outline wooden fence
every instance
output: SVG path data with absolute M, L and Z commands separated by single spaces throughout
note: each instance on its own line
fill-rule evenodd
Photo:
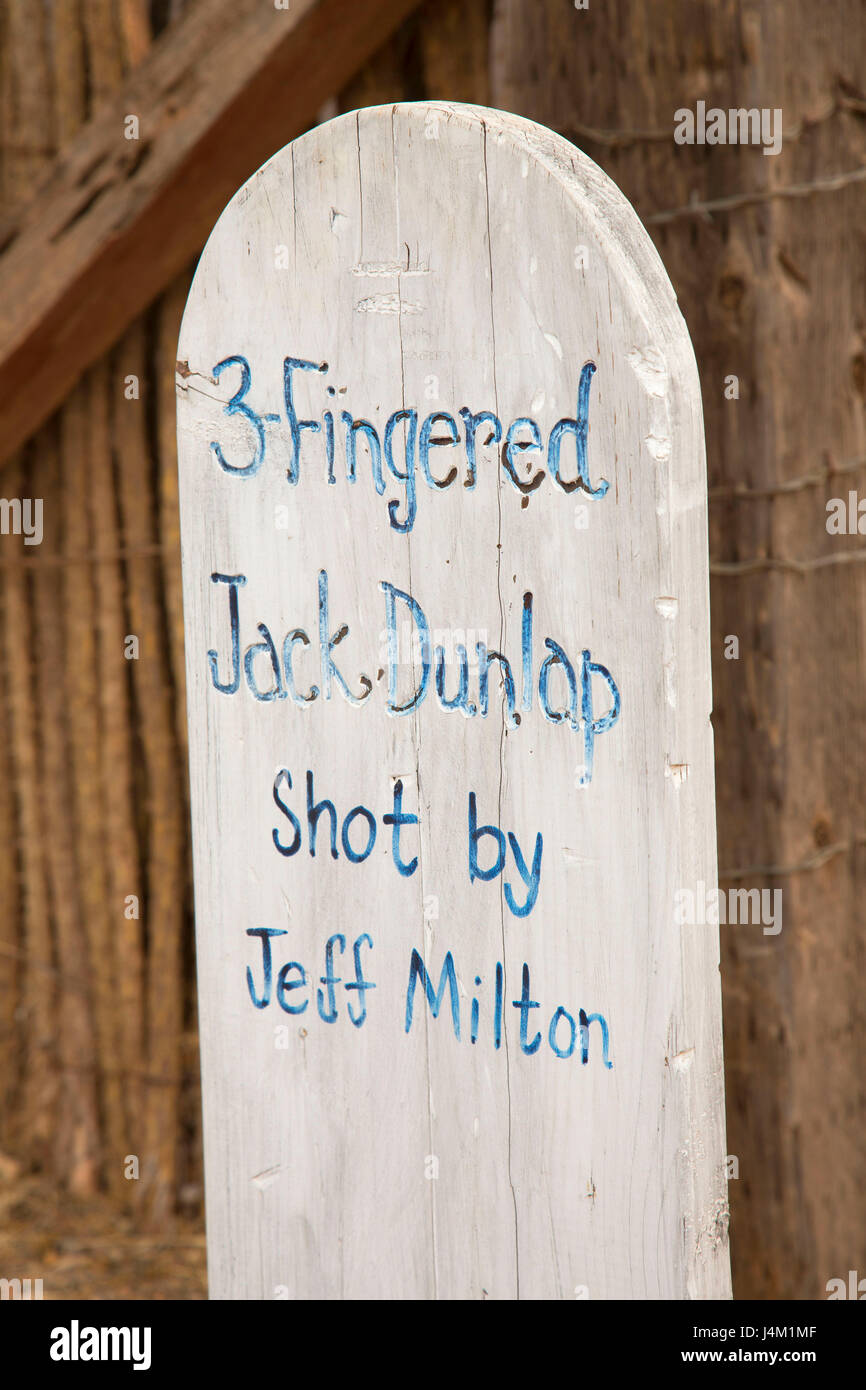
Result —
M 334 109 L 425 97 L 474 101 L 516 111 L 563 132 L 608 171 L 652 231 L 689 325 L 701 370 L 708 451 L 719 857 L 724 886 L 782 887 L 785 925 L 777 938 L 722 929 L 729 1146 L 740 1174 L 731 1184 L 734 1285 L 738 1296 L 822 1297 L 827 1279 L 866 1266 L 862 1065 L 864 924 L 863 550 L 858 538 L 827 535 L 825 501 L 860 486 L 866 466 L 866 282 L 863 275 L 866 32 L 857 0 L 833 4 L 618 0 L 616 4 L 438 2 L 423 5 L 334 101 Z M 38 548 L 4 535 L 0 555 L 0 731 L 7 753 L 0 799 L 0 1144 L 82 1191 L 102 1182 L 154 1223 L 169 1221 L 178 1193 L 201 1179 L 187 828 L 172 362 L 186 275 L 133 325 L 3 473 L 3 496 L 44 498 L 45 538 Z M 185 7 L 141 0 L 5 0 L 0 9 L 0 183 L 4 213 L 26 198 L 53 158 Z M 756 104 L 784 110 L 783 152 L 674 145 L 673 112 L 704 98 L 724 108 Z M 141 1181 L 124 1179 L 125 1157 L 140 1156 Z M 139 636 L 138 660 L 123 659 L 126 635 Z M 725 655 L 728 636 L 739 637 L 738 660 Z M 139 400 L 127 398 L 129 376 L 139 378 Z

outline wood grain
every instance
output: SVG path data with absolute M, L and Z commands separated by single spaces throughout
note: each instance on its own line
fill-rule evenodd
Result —
M 669 1298 L 729 1296 L 717 930 L 674 924 L 674 891 L 715 875 L 705 476 L 699 388 L 690 341 L 662 266 L 630 207 L 596 166 L 548 130 L 498 112 L 438 102 L 373 108 L 329 122 L 278 154 L 237 193 L 212 234 L 193 283 L 178 347 L 178 433 L 210 1274 L 212 1297 L 541 1298 Z M 498 450 L 480 445 L 478 484 L 434 493 L 419 479 L 417 519 L 408 535 L 397 534 L 373 485 L 364 452 L 353 487 L 338 456 L 335 486 L 312 448 L 296 489 L 284 482 L 290 447 L 284 423 L 268 423 L 264 464 L 251 477 L 231 477 L 215 463 L 211 440 L 245 463 L 254 437 L 248 423 L 225 412 L 238 370 L 217 381 L 215 365 L 234 353 L 250 360 L 254 410 L 280 411 L 284 356 L 328 363 L 327 377 L 295 376 L 299 415 L 318 416 L 330 381 L 346 409 L 380 424 L 397 408 L 494 410 L 504 422 L 536 414 L 545 430 L 576 409 L 577 378 L 588 358 L 598 365 L 590 453 L 611 488 L 579 530 L 575 499 L 547 484 L 522 496 L 505 478 Z M 611 666 L 624 697 L 620 723 L 598 739 L 592 784 L 576 786 L 582 742 L 534 709 L 509 728 L 498 683 L 488 719 L 444 713 L 433 694 L 407 719 L 384 713 L 381 580 L 412 593 L 437 628 L 483 630 L 489 648 L 519 654 L 524 592 L 534 594 L 536 630 Z M 339 664 L 375 680 L 368 704 L 255 702 L 246 688 L 222 695 L 210 683 L 207 650 L 229 663 L 226 589 L 210 576 L 240 573 L 241 649 L 256 641 L 258 620 L 281 636 L 298 625 L 314 633 L 318 571 L 329 574 L 331 625 L 349 624 Z M 419 818 L 417 875 L 397 876 L 386 841 L 359 867 L 303 851 L 286 860 L 274 851 L 272 782 L 281 765 L 291 770 L 298 810 L 307 769 L 342 814 L 358 803 L 386 811 L 397 777 Z M 288 933 L 274 941 L 274 962 L 301 961 L 315 986 L 330 933 L 372 936 L 368 973 L 377 986 L 363 1027 L 321 1022 L 312 988 L 302 1017 L 251 1006 L 245 968 L 261 983 L 261 947 L 246 932 L 267 926 Z M 515 918 L 499 884 L 468 883 L 466 828 L 468 790 L 476 791 L 482 819 L 515 829 L 526 850 L 542 829 L 548 865 L 533 914 Z M 476 970 L 487 987 L 477 1047 L 418 999 L 412 1031 L 403 1028 L 411 950 L 422 952 L 436 983 L 446 950 L 453 951 L 466 1020 Z M 556 1005 L 606 1014 L 614 1066 L 555 1057 L 546 1036 Z M 525 1054 L 514 1009 L 524 963 L 530 964 L 543 1051 Z M 492 1044 L 490 992 L 497 960 L 505 964 L 504 1046 Z M 287 1049 L 275 1048 L 275 1026 L 287 1024 Z M 303 649 L 305 685 L 317 657 Z
M 20 951 L 19 993 L 15 1013 L 19 1023 L 20 1109 L 10 1129 L 18 1150 L 40 1168 L 52 1169 L 57 1157 L 59 1094 L 58 1064 L 56 936 L 48 892 L 46 843 L 41 829 L 42 801 L 39 774 L 39 753 L 41 742 L 39 685 L 32 654 L 38 650 L 31 557 L 34 550 L 19 537 L 5 537 L 4 556 L 9 568 L 4 575 L 4 628 L 2 643 L 11 768 L 15 794 L 15 854 L 4 861 L 2 873 L 14 881 L 20 906 L 18 942 L 7 949 Z M 51 75 L 46 38 L 45 14 L 20 0 L 14 0 L 6 7 L 3 52 L 3 196 L 8 203 L 25 197 L 53 154 Z M 35 497 L 29 483 L 45 438 L 14 458 L 4 478 L 5 497 Z
M 713 562 L 750 565 L 835 557 L 858 546 L 858 537 L 828 537 L 826 502 L 863 486 L 866 469 L 822 478 L 821 471 L 866 458 L 864 339 L 866 296 L 860 228 L 866 218 L 864 184 L 822 191 L 819 183 L 865 165 L 866 139 L 862 108 L 866 37 L 860 0 L 818 9 L 807 0 L 743 7 L 735 0 L 675 0 L 653 6 L 622 0 L 616 30 L 602 5 L 579 14 L 564 6 L 501 0 L 492 26 L 493 101 L 568 133 L 615 179 L 652 230 L 689 325 L 701 370 L 711 492 L 710 545 Z M 730 1184 L 734 1287 L 739 1299 L 825 1299 L 827 1280 L 866 1267 L 866 1196 L 858 1176 L 866 1164 L 866 1083 L 861 1060 L 866 1012 L 860 981 L 866 932 L 863 787 L 866 770 L 862 565 L 834 565 L 813 572 L 751 570 L 712 578 L 712 632 L 720 870 L 730 873 L 721 886 L 783 891 L 783 929 L 775 938 L 743 926 L 722 929 L 722 952 L 729 1147 L 740 1173 Z M 773 159 L 751 146 L 677 147 L 670 142 L 674 112 L 699 100 L 718 107 L 783 108 L 783 151 Z M 818 184 L 809 197 L 779 198 L 779 187 Z M 695 212 L 655 226 L 654 216 L 695 203 Z M 734 206 L 707 215 L 699 205 L 727 197 Z M 739 399 L 725 399 L 725 377 L 739 378 Z M 785 494 L 794 480 L 817 473 L 817 482 Z M 739 638 L 739 659 L 726 657 L 727 636 Z

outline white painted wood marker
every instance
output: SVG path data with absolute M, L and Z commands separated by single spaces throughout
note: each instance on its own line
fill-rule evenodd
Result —
M 261 167 L 225 209 L 204 251 L 187 304 L 178 355 L 178 425 L 210 1285 L 213 1298 L 712 1298 L 729 1296 L 718 927 L 680 924 L 676 896 L 716 882 L 704 446 L 698 377 L 689 337 L 661 262 L 629 204 L 591 161 L 553 133 L 518 117 L 460 105 L 425 103 L 360 110 L 312 130 Z

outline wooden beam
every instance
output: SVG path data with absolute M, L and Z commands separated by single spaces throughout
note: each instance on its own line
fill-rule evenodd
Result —
M 122 92 L 64 149 L 33 199 L 0 225 L 0 464 L 48 418 L 83 372 L 198 252 L 224 204 L 258 165 L 313 122 L 320 104 L 335 93 L 417 4 L 415 0 L 293 0 L 289 9 L 278 9 L 268 0 L 203 0 L 166 33 L 132 75 Z M 126 137 L 132 115 L 138 120 L 138 139 Z

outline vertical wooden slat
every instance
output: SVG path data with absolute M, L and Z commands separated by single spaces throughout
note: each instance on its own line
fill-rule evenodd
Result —
M 489 35 L 487 3 L 476 0 L 445 0 L 435 5 L 428 5 L 416 18 L 418 40 L 422 57 L 425 95 L 435 99 L 462 101 L 483 105 L 490 105 L 490 89 L 488 59 Z
M 188 786 L 186 773 L 187 737 L 180 554 L 175 398 L 175 374 L 176 350 L 182 316 L 191 277 L 184 275 L 170 289 L 156 308 L 155 362 L 155 400 L 157 420 L 157 433 L 159 532 L 166 611 L 170 672 L 174 695 L 176 733 L 184 771 L 183 781 L 185 800 L 188 801 Z
M 14 785 L 14 764 L 9 761 L 7 753 L 5 772 L 0 779 L 0 843 L 5 847 L 0 859 L 0 1148 L 10 1147 L 15 1143 L 14 1116 L 23 1103 L 20 1088 L 20 1074 L 23 1051 L 22 1032 L 18 1016 L 19 993 L 23 980 L 19 863 L 20 849 Z M 5 651 L 0 657 L 0 738 L 6 751 L 12 748 L 13 740 L 9 706 L 9 688 Z M 0 570 L 0 633 L 5 634 L 7 629 L 6 596 L 7 568 Z M 5 562 L 8 555 L 8 548 L 5 544 L 0 552 Z
M 108 1154 L 116 1155 L 124 1143 L 122 1078 L 118 1070 L 115 982 L 100 797 L 99 762 L 99 695 L 94 614 L 96 592 L 92 565 L 81 560 L 92 551 L 88 477 L 89 467 L 86 389 L 74 391 L 58 415 L 63 470 L 57 482 L 57 505 L 61 507 L 64 563 L 62 580 L 65 651 L 64 684 L 69 725 L 72 819 L 78 890 L 76 930 L 86 942 L 86 979 L 92 1009 L 93 1047 L 99 1087 L 100 1119 L 91 1143 L 98 1152 L 97 1164 L 113 1188 L 119 1186 L 119 1160 L 106 1164 Z M 88 97 L 84 37 L 78 0 L 61 0 L 50 9 L 58 144 L 71 138 L 86 118 Z M 83 960 L 78 973 L 84 975 Z
M 19 836 L 13 766 L 9 762 L 7 775 L 0 780 L 0 840 L 8 849 L 0 858 L 0 1146 L 11 1147 L 16 1143 L 15 1119 L 23 1103 L 20 1081 L 24 1051 L 19 1005 L 23 979 L 23 946 L 19 876 Z M 0 202 L 8 197 L 7 170 L 7 132 L 11 124 L 9 74 L 10 28 L 8 7 L 0 6 Z M 0 663 L 0 736 L 6 749 L 12 749 L 13 733 L 10 716 L 10 694 L 5 658 Z M 0 634 L 6 634 L 7 622 L 5 590 L 6 570 L 0 571 Z M 4 561 L 8 560 L 9 546 L 4 546 L 0 553 Z
M 74 135 L 86 117 L 87 97 L 84 47 L 79 0 L 54 0 L 48 11 L 51 28 L 51 46 L 55 95 L 55 119 L 56 139 L 59 146 Z
M 6 668 L 11 734 L 9 761 L 16 792 L 23 920 L 22 943 L 22 990 L 20 1003 L 24 1026 L 22 1102 L 16 1125 L 20 1150 L 40 1168 L 50 1166 L 58 1091 L 56 975 L 46 876 L 46 857 L 40 817 L 38 746 L 39 739 L 34 676 L 36 637 L 32 621 L 30 575 L 23 562 L 26 554 L 22 541 L 17 538 L 3 550 L 10 563 L 4 574 L 5 605 L 2 659 Z M 13 462 L 4 478 L 10 497 L 28 496 L 28 475 L 22 461 Z
M 110 876 L 106 859 L 106 828 L 103 824 L 100 778 L 100 691 L 96 613 L 99 590 L 94 565 L 80 559 L 94 551 L 94 529 L 91 516 L 90 445 L 86 389 L 77 391 L 61 412 L 62 451 L 66 466 L 61 493 L 64 513 L 64 628 L 66 640 L 65 680 L 69 717 L 74 816 L 81 913 L 88 942 L 88 977 L 92 992 L 102 1095 L 103 1167 L 113 1188 L 119 1188 L 120 1156 L 124 1148 L 124 1086 L 119 1070 L 118 1041 L 122 1024 L 117 1011 L 117 971 L 114 958 L 114 941 L 121 903 L 107 892 Z
M 179 1167 L 177 1176 L 179 1193 L 188 1208 L 200 1205 L 203 1162 L 198 1041 L 198 1021 L 192 925 L 192 874 L 189 839 L 190 828 L 184 632 L 181 583 L 176 424 L 175 375 L 177 343 L 191 276 L 183 275 L 162 298 L 155 312 L 154 373 L 157 412 L 158 504 L 158 532 L 161 550 L 161 572 L 167 629 L 167 646 L 173 702 L 174 729 L 178 753 L 178 780 L 181 787 L 183 916 L 179 925 L 182 936 L 178 969 L 183 995 L 179 1062 L 181 1074 L 178 1114 Z
M 132 1202 L 143 1195 L 138 1184 L 124 1181 L 124 1159 L 130 1153 L 142 1160 L 142 1075 L 146 1068 L 144 1041 L 142 890 L 135 789 L 131 765 L 134 749 L 128 674 L 122 645 L 127 632 L 122 565 L 98 560 L 92 572 L 74 574 L 74 595 L 95 599 L 98 635 L 81 633 L 81 642 L 71 655 L 75 670 L 69 674 L 76 694 L 77 791 L 81 807 L 78 846 L 82 869 L 82 902 L 90 943 L 102 1077 L 104 1170 L 110 1189 Z M 86 407 L 90 421 L 89 453 L 73 447 L 65 474 L 65 487 L 87 492 L 90 500 L 90 526 L 81 515 L 77 535 L 98 553 L 115 553 L 119 546 L 114 449 L 110 421 L 111 375 L 102 363 L 64 406 L 64 415 Z M 102 0 L 85 0 L 78 21 L 84 41 L 79 55 L 86 84 L 88 115 L 118 87 L 129 61 L 126 50 L 130 40 L 137 49 L 148 35 L 142 6 L 128 3 L 119 8 Z M 75 597 L 69 622 L 77 627 L 81 616 Z
M 147 943 L 145 991 L 148 1076 L 144 1091 L 148 1206 L 155 1222 L 165 1221 L 173 1201 L 176 1172 L 177 1123 L 182 1015 L 181 941 L 184 907 L 184 813 L 181 769 L 179 760 L 158 565 L 153 555 L 134 552 L 156 544 L 157 522 L 149 442 L 144 425 L 144 402 L 124 399 L 122 377 L 131 373 L 143 381 L 146 374 L 146 343 L 142 324 L 128 331 L 117 349 L 117 362 L 123 366 L 115 373 L 114 428 L 121 464 L 118 481 L 123 544 L 130 553 L 126 563 L 130 629 L 139 641 L 139 658 L 130 663 L 145 790 L 146 897 L 143 916 Z
M 63 512 L 61 506 L 60 466 L 55 426 L 49 425 L 36 437 L 29 481 L 31 494 L 43 500 L 44 535 L 34 570 L 35 642 L 32 655 L 39 720 L 37 769 L 40 794 L 40 837 L 45 847 L 51 920 L 55 924 L 59 996 L 63 1006 L 58 1012 L 59 1100 L 54 1139 L 56 1158 L 53 1166 L 73 1192 L 89 1192 L 95 1189 L 98 1166 L 99 1130 L 96 1096 L 96 1055 L 86 941 L 79 905 L 72 816 L 74 782 L 71 766 L 66 682 L 62 677 L 68 635 L 59 618 L 64 614 L 65 567 L 60 565 Z
M 161 548 L 161 572 L 167 634 L 167 649 L 174 704 L 173 712 L 181 791 L 183 904 L 178 947 L 181 997 L 178 1064 L 181 1077 L 176 1121 L 178 1166 L 176 1177 L 180 1195 L 191 1195 L 187 1208 L 201 1206 L 203 1164 L 197 1018 L 192 921 L 192 876 L 189 836 L 190 832 L 187 734 L 176 439 L 175 380 L 176 347 L 191 275 L 185 272 L 156 305 L 152 364 L 153 370 L 158 476 L 158 535 Z M 166 19 L 171 24 L 187 9 L 187 0 L 172 0 Z
M 9 64 L 9 15 L 7 6 L 0 6 L 0 202 L 5 202 L 7 191 L 7 134 L 9 123 L 9 84 L 8 80 Z
M 147 1045 L 143 1127 L 145 1151 L 145 1180 L 142 1193 L 151 1225 L 164 1226 L 174 1208 L 179 1178 L 181 1072 L 185 984 L 182 936 L 188 901 L 188 838 L 185 703 L 182 675 L 182 624 L 178 632 L 180 569 L 179 530 L 176 502 L 176 457 L 174 440 L 161 425 L 162 393 L 173 389 L 174 362 L 165 360 L 160 328 L 164 317 L 158 307 L 153 318 L 156 328 L 154 340 L 141 324 L 132 329 L 115 354 L 124 376 L 139 375 L 142 398 L 135 403 L 115 389 L 115 435 L 124 466 L 119 474 L 122 533 L 128 550 L 154 547 L 154 557 L 131 558 L 127 565 L 130 623 L 146 648 L 132 668 L 140 744 L 143 750 L 147 785 L 145 937 L 147 941 L 146 977 L 143 982 Z M 120 19 L 126 66 L 135 66 L 152 42 L 147 0 L 121 0 Z M 167 316 L 182 313 L 182 298 L 168 295 Z
M 5 601 L 3 643 L 10 736 L 9 757 L 16 807 L 18 856 L 11 856 L 3 872 L 19 873 L 22 916 L 20 994 L 23 1041 L 20 1105 L 14 1129 L 20 1151 L 40 1167 L 51 1166 L 58 1081 L 56 1070 L 58 1019 L 56 1007 L 56 964 L 46 876 L 46 849 L 40 823 L 39 742 L 40 738 L 38 646 L 32 611 L 31 565 L 37 548 L 23 545 L 21 538 L 2 537 L 2 555 L 11 564 L 4 574 Z M 43 13 L 22 0 L 10 0 L 5 10 L 3 85 L 4 173 L 3 198 L 9 203 L 26 196 L 53 151 L 53 106 Z M 30 464 L 38 445 L 34 443 L 4 475 L 5 497 L 31 497 Z
M 4 199 L 10 202 L 25 198 L 32 190 L 53 153 L 53 97 L 49 68 L 44 12 L 42 6 L 34 6 L 27 0 L 9 0 L 6 9 L 3 117 L 5 153 Z
M 146 54 L 151 44 L 151 21 L 149 0 L 120 0 L 120 24 L 122 40 L 128 66 L 133 69 Z
M 144 1068 L 143 947 L 141 914 L 143 885 L 138 842 L 129 674 L 123 644 L 129 630 L 125 606 L 122 561 L 103 557 L 94 567 L 95 580 L 100 731 L 99 740 L 103 852 L 107 852 L 109 937 L 112 944 L 110 972 L 119 1037 L 115 1066 L 122 1074 L 125 1116 L 121 1152 L 108 1152 L 108 1166 L 114 1182 L 120 1187 L 121 1160 L 126 1152 L 142 1157 L 142 1072 Z M 93 549 L 102 557 L 117 556 L 120 542 L 109 410 L 110 380 L 109 366 L 103 361 L 88 374 L 89 478 Z M 131 1201 L 139 1191 L 138 1184 L 127 1184 Z
M 419 51 L 417 43 L 417 32 L 420 21 L 417 14 L 410 14 L 388 42 L 378 50 L 340 94 L 338 105 L 341 110 L 346 111 L 391 101 L 419 99 L 422 95 Z
M 116 0 L 84 0 L 83 15 L 87 46 L 88 69 L 90 84 L 91 109 L 95 109 L 105 99 L 114 93 L 121 83 L 124 70 L 124 48 L 121 18 Z M 118 138 L 123 138 L 122 129 L 118 134 Z

